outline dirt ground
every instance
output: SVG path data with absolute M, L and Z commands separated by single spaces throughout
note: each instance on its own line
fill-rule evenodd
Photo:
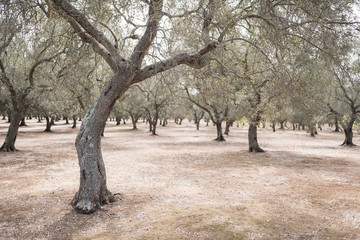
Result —
M 226 142 L 214 142 L 216 131 L 214 127 L 201 126 L 200 131 L 196 131 L 195 125 L 186 121 L 180 126 L 171 122 L 167 127 L 158 127 L 158 136 L 150 136 L 146 124 L 138 123 L 139 130 L 133 131 L 130 123 L 116 127 L 114 122 L 108 122 L 102 144 L 109 189 L 117 195 L 118 201 L 91 215 L 76 214 L 69 204 L 78 187 L 79 172 L 74 142 L 77 131 L 60 121 L 52 127 L 53 133 L 44 133 L 45 125 L 32 120 L 27 122 L 28 127 L 21 127 L 16 146 L 20 151 L 13 153 L 0 153 L 0 239 L 288 239 L 360 239 L 360 147 L 341 147 L 344 133 L 335 133 L 326 128 L 314 138 L 304 131 L 278 130 L 275 134 L 269 129 L 259 129 L 259 142 L 266 152 L 255 154 L 247 153 L 247 126 L 232 127 Z M 4 140 L 8 124 L 0 119 L 0 143 Z M 360 135 L 355 133 L 354 143 L 360 144 Z

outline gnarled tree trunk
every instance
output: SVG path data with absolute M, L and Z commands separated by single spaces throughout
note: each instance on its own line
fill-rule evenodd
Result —
M 122 74 L 118 73 L 109 81 L 101 93 L 99 98 L 94 102 L 88 111 L 83 121 L 75 143 L 77 151 L 80 169 L 80 186 L 78 191 L 72 201 L 72 206 L 78 211 L 84 213 L 91 213 L 97 210 L 104 204 L 115 201 L 115 198 L 108 189 L 106 183 L 106 174 L 101 149 L 101 135 L 105 127 L 106 121 L 117 99 L 124 94 L 128 87 L 129 86 L 124 84 L 132 75 L 128 72 L 122 72 Z
M 257 126 L 255 124 L 251 123 L 250 122 L 248 133 L 249 153 L 250 152 L 265 152 L 259 146 L 257 139 Z
M 0 149 L 0 151 L 5 151 L 9 152 L 12 151 L 16 151 L 15 144 L 16 139 L 18 132 L 19 127 L 21 119 L 22 119 L 22 114 L 17 112 L 13 113 L 12 112 L 11 120 L 6 137 L 4 142 Z

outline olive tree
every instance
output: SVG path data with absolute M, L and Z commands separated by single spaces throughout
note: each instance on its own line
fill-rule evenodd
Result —
M 0 148 L 0 151 L 16 151 L 15 144 L 20 122 L 22 120 L 30 102 L 28 96 L 36 87 L 36 73 L 38 68 L 43 64 L 54 65 L 53 60 L 59 56 L 64 51 L 58 37 L 57 23 L 55 21 L 49 22 L 45 25 L 43 17 L 38 17 L 38 7 L 31 1 L 28 2 L 7 4 L 2 2 L 0 5 L 0 30 L 1 34 L 0 41 L 0 81 L 7 91 L 6 93 L 8 101 L 5 101 L 6 105 L 10 114 L 11 122 L 4 142 Z M 35 34 L 40 28 L 47 29 L 41 34 Z
M 260 0 L 256 1 L 217 1 L 213 0 L 187 1 L 164 1 L 160 0 L 132 1 L 79 1 L 70 3 L 66 0 L 50 0 L 45 10 L 48 16 L 54 11 L 61 15 L 72 27 L 75 33 L 85 42 L 91 45 L 96 53 L 104 59 L 111 69 L 113 74 L 89 109 L 85 117 L 76 140 L 76 145 L 80 169 L 80 187 L 72 202 L 75 209 L 84 213 L 89 213 L 99 209 L 101 205 L 116 200 L 107 187 L 105 168 L 102 157 L 100 140 L 106 121 L 115 103 L 128 89 L 132 85 L 143 81 L 159 73 L 183 64 L 196 69 L 204 67 L 208 62 L 211 56 L 211 52 L 221 43 L 226 43 L 228 34 L 235 28 L 241 28 L 245 31 L 249 31 L 248 35 L 254 34 L 258 29 L 267 28 L 272 36 L 282 37 L 277 30 L 298 28 L 298 32 L 290 32 L 301 38 L 305 29 L 313 29 L 317 22 L 321 22 L 325 29 L 328 25 L 344 22 L 336 17 L 348 7 L 347 3 L 352 1 L 323 0 L 289 1 L 285 3 L 281 1 Z M 329 15 L 335 21 L 328 20 Z M 237 39 L 246 40 L 243 36 Z

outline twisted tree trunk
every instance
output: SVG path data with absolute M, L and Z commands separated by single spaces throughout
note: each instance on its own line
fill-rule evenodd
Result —
M 106 173 L 101 151 L 101 134 L 102 134 L 108 117 L 117 99 L 125 93 L 129 86 L 125 84 L 132 75 L 128 72 L 122 72 L 122 74 L 118 73 L 114 75 L 112 79 L 107 84 L 101 93 L 99 98 L 94 102 L 88 111 L 82 122 L 81 127 L 76 139 L 76 147 L 79 161 L 80 171 L 80 186 L 78 191 L 72 201 L 72 206 L 78 211 L 84 213 L 91 213 L 97 210 L 104 204 L 115 201 L 115 198 L 108 189 L 106 183 Z

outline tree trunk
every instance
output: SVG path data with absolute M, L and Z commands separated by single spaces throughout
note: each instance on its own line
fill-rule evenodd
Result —
M 136 126 L 137 120 L 134 116 L 131 116 L 133 127 L 134 130 L 137 129 L 137 124 Z
M 51 127 L 52 125 L 49 117 L 47 116 L 45 116 L 46 122 L 46 129 L 43 131 L 47 132 L 51 132 Z
M 226 121 L 226 125 L 224 134 L 227 135 L 229 134 L 230 130 L 230 126 L 231 126 L 233 121 Z
M 157 125 L 159 116 L 158 111 L 159 110 L 156 110 L 155 115 L 152 121 L 153 125 L 152 131 L 152 135 L 157 135 L 156 132 Z
M 182 120 L 184 119 L 180 118 L 179 125 L 183 124 L 182 123 Z
M 272 124 L 272 128 L 273 132 L 276 132 L 276 123 L 274 121 Z
M 25 117 L 23 117 L 21 121 L 20 126 L 27 126 L 27 125 L 25 121 Z
M 65 122 L 66 120 L 65 124 L 69 124 L 69 122 L 68 117 L 65 117 Z
M 73 119 L 73 123 L 72 128 L 75 129 L 77 125 L 77 119 L 74 115 Z
M 147 121 L 149 122 L 149 132 L 152 132 L 152 125 L 151 121 Z
M 337 118 L 335 118 L 335 132 L 340 132 L 339 126 Z
M 106 121 L 115 103 L 125 92 L 129 86 L 129 80 L 134 74 L 130 71 L 118 71 L 106 85 L 100 94 L 99 98 L 93 103 L 85 116 L 78 134 L 76 140 L 75 144 L 77 151 L 80 169 L 80 185 L 78 190 L 71 203 L 75 210 L 82 213 L 91 213 L 97 210 L 104 204 L 115 201 L 115 198 L 112 193 L 108 190 L 106 182 L 106 173 L 101 150 L 101 135 L 105 127 Z
M 4 142 L 0 149 L 0 151 L 4 151 L 9 152 L 16 151 L 15 144 L 16 139 L 18 132 L 19 127 L 21 119 L 22 119 L 22 114 L 20 113 L 14 113 L 11 117 L 12 121 L 10 123 L 6 137 Z
M 120 117 L 116 117 L 116 125 L 120 125 L 121 121 L 121 118 Z
M 355 146 L 355 144 L 353 144 L 353 131 L 352 129 L 355 119 L 356 118 L 352 117 L 349 122 L 347 126 L 343 126 L 345 135 L 345 139 L 343 143 L 342 142 L 343 147 L 344 145 L 349 146 Z
M 284 121 L 280 121 L 280 129 L 284 129 Z
M 217 131 L 217 138 L 214 140 L 221 141 L 225 141 L 225 139 L 222 132 L 222 122 L 218 122 L 216 123 Z
M 152 135 L 157 135 L 156 132 L 157 125 L 157 121 L 156 120 L 154 125 L 153 123 L 152 131 Z
M 257 126 L 255 124 L 251 123 L 250 122 L 248 133 L 249 153 L 250 152 L 265 152 L 259 146 L 257 139 Z M 273 125 L 274 127 L 274 124 Z
M 202 120 L 198 120 L 196 123 L 196 127 L 198 131 L 199 130 L 200 122 Z

